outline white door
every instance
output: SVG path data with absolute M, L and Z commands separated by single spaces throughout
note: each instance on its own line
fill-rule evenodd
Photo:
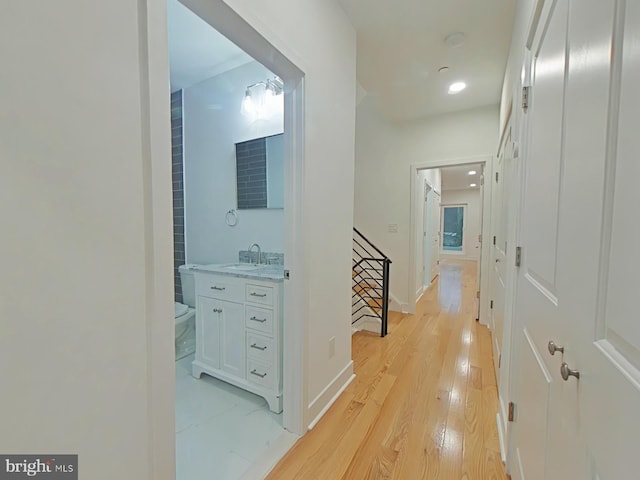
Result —
M 495 162 L 495 170 L 490 180 L 492 184 L 492 216 L 494 220 L 491 225 L 492 243 L 490 264 L 492 269 L 490 291 L 490 322 L 491 326 L 494 352 L 494 364 L 497 378 L 500 379 L 500 374 L 505 321 L 507 290 L 508 281 L 507 277 L 509 270 L 507 262 L 508 234 L 509 229 L 508 198 L 504 189 L 510 185 L 513 157 L 512 159 L 511 135 L 508 130 L 501 146 L 499 155 Z M 515 248 L 512 241 L 511 248 Z
M 571 232 L 575 236 L 587 234 L 595 245 L 601 237 L 599 270 L 590 262 L 589 269 L 575 272 L 591 278 L 597 272 L 597 281 L 590 282 L 589 289 L 580 292 L 582 302 L 576 302 L 576 308 L 570 317 L 569 332 L 576 329 L 582 334 L 575 340 L 576 346 L 568 344 L 565 362 L 582 373 L 578 392 L 584 401 L 582 410 L 591 477 L 603 480 L 640 477 L 640 322 L 638 318 L 638 284 L 637 273 L 640 268 L 640 251 L 637 246 L 640 235 L 640 191 L 637 186 L 640 175 L 640 92 L 640 2 L 635 0 L 626 2 L 591 2 L 587 9 L 577 9 L 576 16 L 582 20 L 575 36 L 588 39 L 595 55 L 589 66 L 598 83 L 584 82 L 582 91 L 577 92 L 576 104 L 581 96 L 594 97 L 588 109 L 576 110 L 574 118 L 596 118 L 602 120 L 589 131 L 575 127 L 572 133 L 581 139 L 573 150 L 574 169 L 587 168 L 590 187 L 594 190 L 596 201 L 587 191 L 579 190 L 585 209 L 580 211 L 589 230 Z M 613 66 L 607 69 L 602 61 L 610 56 L 601 49 L 610 45 L 613 30 L 614 41 Z M 596 219 L 599 229 L 588 222 L 594 209 L 600 209 L 601 222 Z M 585 314 L 593 319 L 588 329 L 579 328 Z M 580 67 L 580 46 L 588 44 L 583 40 L 576 50 L 576 70 Z M 578 252 L 567 248 L 563 253 L 570 261 Z M 595 246 L 584 246 L 585 253 L 597 253 Z M 614 7 L 617 3 L 619 24 L 614 21 Z M 581 165 L 582 156 L 589 159 L 588 165 Z M 604 136 L 603 125 L 607 125 L 608 138 Z M 607 104 L 602 99 L 608 97 L 612 100 Z
M 431 212 L 432 210 L 431 233 L 432 244 L 431 253 L 431 281 L 436 278 L 439 272 L 438 266 L 439 262 L 440 242 L 441 234 L 440 230 L 441 220 L 440 193 L 433 190 Z
M 560 271 L 558 263 L 559 243 L 563 241 L 559 229 L 578 219 L 565 217 L 560 222 L 560 213 L 568 197 L 561 190 L 561 173 L 566 159 L 563 155 L 564 127 L 563 117 L 564 113 L 567 35 L 569 0 L 545 1 L 545 13 L 537 27 L 532 48 L 533 59 L 531 67 L 531 96 L 527 121 L 528 145 L 523 159 L 525 175 L 521 222 L 521 243 L 523 258 L 518 277 L 516 314 L 521 330 L 516 342 L 520 365 L 517 375 L 517 422 L 514 429 L 515 454 L 518 469 L 511 469 L 514 479 L 585 478 L 574 458 L 579 455 L 579 438 L 573 416 L 562 417 L 565 404 L 577 406 L 577 396 L 563 401 L 563 394 L 566 389 L 559 374 L 560 355 L 551 356 L 546 352 L 549 340 L 562 343 L 563 322 L 567 319 L 566 307 L 571 300 L 560 287 L 564 275 L 574 276 L 572 271 Z M 576 469 L 560 477 L 558 452 L 573 459 L 569 467 Z
M 432 203 L 433 191 L 425 179 L 424 186 L 424 198 L 423 221 L 423 266 L 422 279 L 423 289 L 426 289 L 430 285 L 432 280 L 431 271 L 431 260 L 433 244 L 432 235 L 432 217 L 433 219 Z
M 501 432 L 501 439 L 505 447 L 509 439 L 508 418 L 511 385 L 510 376 L 512 353 L 512 328 L 514 288 L 516 269 L 515 265 L 517 232 L 516 228 L 519 211 L 518 188 L 520 179 L 514 154 L 514 147 L 511 130 L 511 118 L 509 117 L 498 157 L 494 163 L 495 171 L 489 174 L 487 181 L 492 181 L 492 200 L 491 249 L 490 267 L 491 273 L 489 286 L 490 292 L 490 324 L 493 330 L 492 335 L 494 355 L 494 364 L 498 384 L 499 418 L 498 426 Z
M 635 209 L 640 202 L 640 194 L 636 184 L 640 174 L 639 150 L 640 98 L 636 88 L 640 79 L 640 2 L 588 0 L 547 0 L 531 34 L 531 94 L 527 117 L 521 221 L 522 264 L 518 271 L 515 313 L 518 325 L 514 351 L 520 352 L 512 372 L 517 406 L 508 466 L 513 479 L 588 479 L 611 480 L 639 478 L 640 414 L 640 329 L 636 311 L 637 281 L 633 275 L 640 266 L 640 251 L 636 246 L 640 233 L 640 216 Z M 552 356 L 548 349 L 549 340 L 564 349 Z M 581 377 L 560 375 L 563 364 L 565 374 L 574 369 Z
M 477 263 L 477 267 L 476 282 L 478 294 L 476 300 L 476 305 L 475 309 L 476 313 L 476 320 L 480 320 L 480 292 L 482 275 L 485 273 L 482 270 L 482 256 L 483 248 L 482 243 L 486 240 L 481 236 L 484 229 L 485 214 L 484 210 L 485 206 L 485 173 L 486 165 L 481 165 L 481 179 L 479 189 L 479 196 L 481 203 L 481 207 L 479 210 L 479 229 L 480 235 L 478 239 L 479 257 Z

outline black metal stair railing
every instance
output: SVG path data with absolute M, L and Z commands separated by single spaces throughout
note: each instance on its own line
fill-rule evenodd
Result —
M 352 324 L 365 317 L 369 317 L 379 319 L 381 323 L 381 337 L 386 336 L 388 324 L 389 282 L 389 273 L 391 261 L 387 256 L 354 227 L 353 246 L 352 285 Z

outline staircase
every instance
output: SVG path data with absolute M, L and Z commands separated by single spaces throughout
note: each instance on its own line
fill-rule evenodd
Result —
M 380 250 L 354 227 L 353 244 L 352 281 L 352 326 L 357 328 L 361 326 L 368 330 L 367 326 L 376 325 L 380 332 L 381 337 L 386 337 L 388 322 L 389 284 L 389 271 L 391 260 L 385 255 Z

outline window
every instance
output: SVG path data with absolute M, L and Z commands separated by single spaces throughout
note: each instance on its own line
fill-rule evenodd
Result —
M 455 205 L 453 206 L 443 206 L 442 225 L 442 250 L 446 252 L 463 252 L 464 214 L 464 206 L 460 205 Z

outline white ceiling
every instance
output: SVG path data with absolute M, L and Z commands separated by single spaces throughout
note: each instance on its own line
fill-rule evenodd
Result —
M 167 0 L 171 91 L 187 87 L 254 60 L 251 57 L 199 17 L 184 6 L 177 0 Z
M 369 95 L 374 96 L 385 114 L 392 120 L 403 121 L 498 103 L 508 54 L 516 0 L 339 0 L 357 30 L 357 74 L 359 83 Z M 454 49 L 446 45 L 444 39 L 453 32 L 463 32 L 466 36 L 466 42 Z M 455 81 L 467 82 L 467 89 L 456 95 L 447 94 L 448 86 Z M 441 66 L 448 66 L 449 70 L 444 73 L 437 73 Z
M 443 191 L 450 190 L 468 189 L 479 188 L 481 183 L 482 169 L 482 164 L 475 164 L 473 165 L 467 165 L 451 167 L 448 167 L 441 169 L 441 187 Z M 469 171 L 476 171 L 475 175 L 469 175 Z M 478 187 L 470 187 L 471 183 L 475 183 Z

